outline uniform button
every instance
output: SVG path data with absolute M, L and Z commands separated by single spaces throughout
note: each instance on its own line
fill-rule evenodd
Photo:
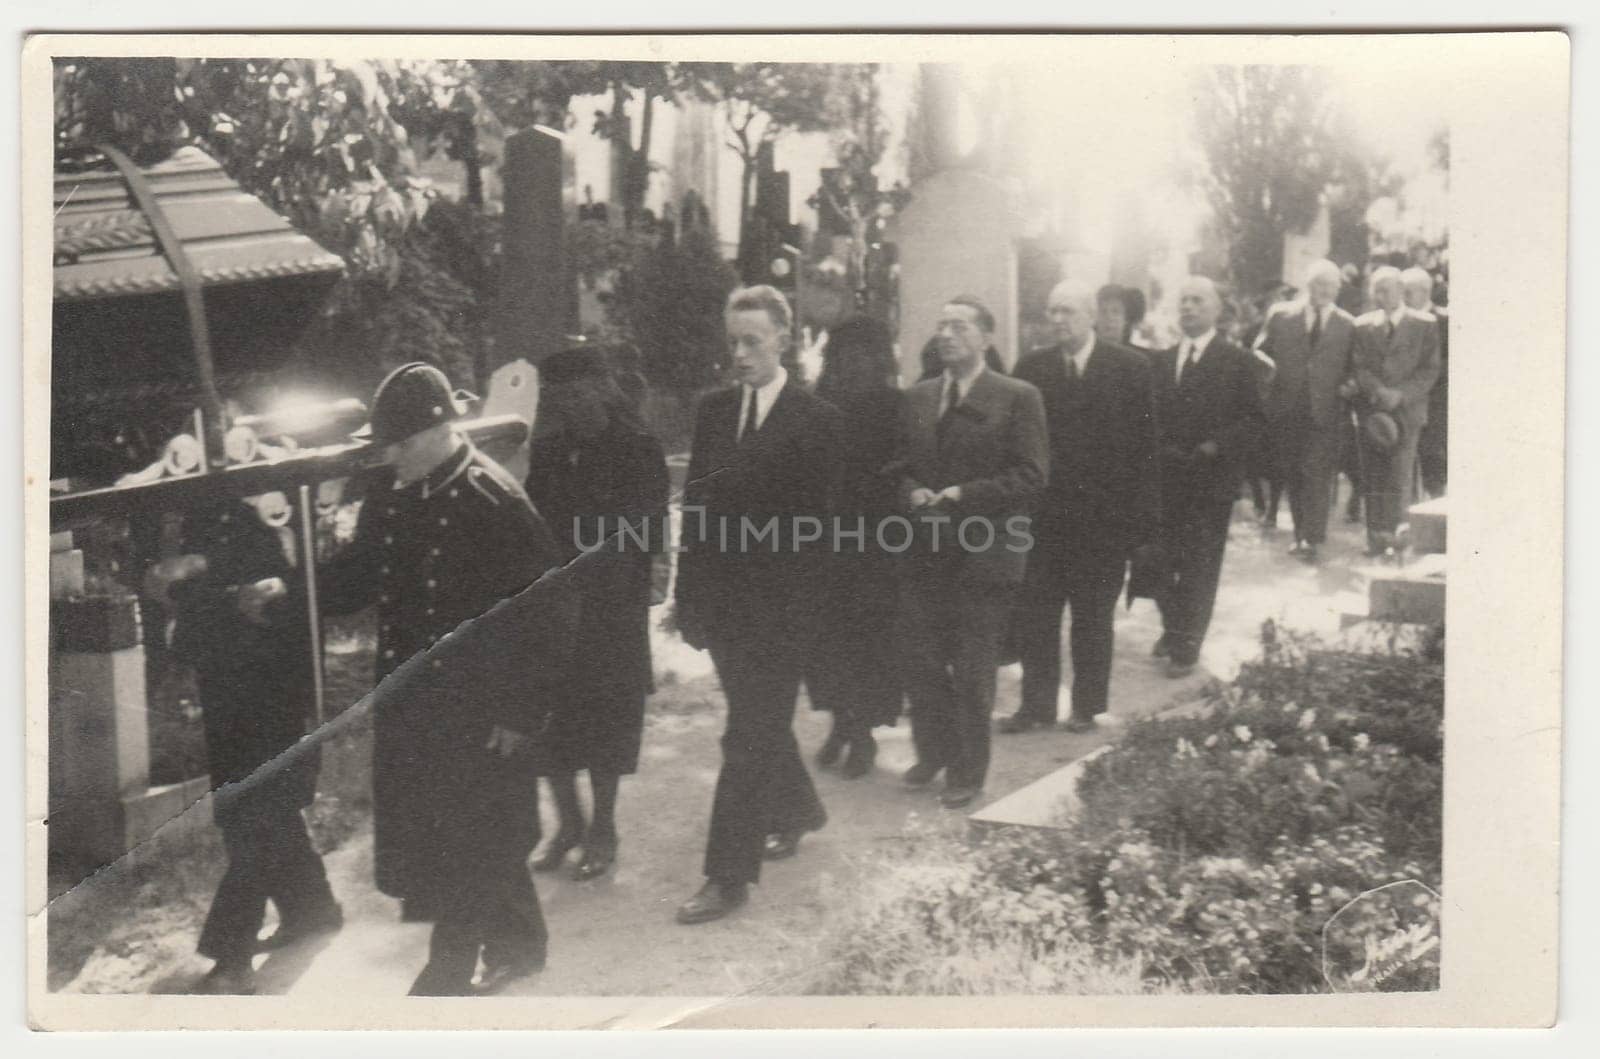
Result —
M 435 579 L 429 578 L 426 583 L 428 588 L 432 589 L 437 587 L 437 582 Z
M 438 547 L 434 547 L 430 549 L 430 555 L 436 557 L 441 555 L 441 549 Z
M 429 606 L 426 610 L 426 614 L 430 616 L 434 615 L 436 613 L 435 608 Z
M 438 659 L 432 659 L 431 664 L 432 668 L 437 669 L 442 668 L 443 664 L 442 660 Z
M 383 656 L 387 659 L 392 659 L 395 653 L 393 649 L 386 649 Z
M 451 498 L 455 498 L 459 496 L 459 492 L 457 488 L 453 488 L 449 491 L 449 495 Z
M 396 509 L 391 505 L 387 510 L 387 514 L 391 516 L 396 515 Z
M 441 517 L 439 520 L 439 525 L 444 526 L 448 525 L 448 517 Z
M 390 573 L 390 568 L 387 564 L 381 567 L 381 573 L 386 574 L 386 575 Z
M 387 604 L 391 602 L 391 597 L 386 594 L 380 596 L 380 603 Z
M 385 536 L 385 543 L 391 546 L 394 542 L 394 537 L 391 533 Z

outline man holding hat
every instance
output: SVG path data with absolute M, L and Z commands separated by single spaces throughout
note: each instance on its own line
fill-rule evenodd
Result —
M 538 839 L 537 791 L 527 750 L 544 723 L 561 684 L 564 612 L 545 583 L 524 592 L 560 559 L 550 532 L 514 479 L 454 429 L 468 395 L 454 393 L 442 371 L 420 362 L 395 369 L 378 388 L 367 433 L 388 459 L 368 484 L 355 539 L 330 565 L 319 584 L 326 612 L 351 613 L 376 603 L 379 629 L 374 724 L 373 797 L 377 886 L 403 902 L 405 918 L 433 921 L 429 961 L 411 989 L 412 995 L 464 995 L 495 990 L 544 966 L 547 932 L 525 861 Z M 486 967 L 476 987 L 472 981 L 481 950 Z
M 1403 301 L 1403 285 L 1400 270 L 1385 266 L 1374 271 L 1371 282 L 1373 299 L 1378 308 L 1358 319 L 1353 353 L 1354 389 L 1360 397 L 1361 446 L 1370 556 L 1392 557 L 1413 496 L 1413 481 L 1419 435 L 1428 418 L 1428 398 L 1440 371 L 1439 328 L 1433 315 L 1408 308 Z

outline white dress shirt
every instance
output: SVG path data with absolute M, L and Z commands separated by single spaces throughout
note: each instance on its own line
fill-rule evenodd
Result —
M 965 378 L 955 377 L 949 369 L 945 370 L 941 384 L 943 394 L 948 395 L 950 379 L 954 378 L 956 387 L 956 404 L 960 404 L 967 396 L 976 380 L 987 368 L 980 362 L 978 369 Z M 941 414 L 948 410 L 947 397 L 941 397 Z
M 1076 370 L 1076 377 L 1081 380 L 1084 376 L 1095 345 L 1095 336 L 1091 333 L 1081 347 L 1069 355 L 1067 360 L 1071 362 Z
M 780 366 L 776 375 L 769 382 L 758 388 L 753 388 L 747 384 L 742 384 L 739 418 L 737 427 L 738 437 L 742 437 L 749 411 L 749 403 L 753 394 L 755 402 L 755 429 L 760 429 L 788 378 L 786 369 Z
M 1201 335 L 1193 338 L 1185 336 L 1180 342 L 1175 371 L 1175 379 L 1180 382 L 1191 357 L 1196 366 L 1217 333 L 1213 327 Z

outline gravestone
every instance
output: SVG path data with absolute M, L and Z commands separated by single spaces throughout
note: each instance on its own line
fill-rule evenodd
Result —
M 995 180 L 975 170 L 957 168 L 936 173 L 912 187 L 912 201 L 893 219 L 891 239 L 898 245 L 899 259 L 901 379 L 913 383 L 920 374 L 920 350 L 935 333 L 940 312 L 950 297 L 962 294 L 974 295 L 987 304 L 996 317 L 995 346 L 1007 368 L 1015 361 L 1018 329 L 1018 240 L 1021 234 L 1021 217 L 1012 196 Z
M 505 363 L 521 358 L 536 366 L 544 355 L 562 348 L 566 336 L 577 328 L 577 290 L 567 270 L 563 245 L 564 217 L 570 195 L 564 163 L 565 138 L 550 130 L 535 126 L 508 137 L 502 170 L 504 204 L 501 283 L 495 321 L 494 361 L 479 368 L 485 378 Z

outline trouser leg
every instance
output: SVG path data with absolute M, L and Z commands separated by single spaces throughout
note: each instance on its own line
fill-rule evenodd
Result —
M 900 641 L 903 657 L 903 680 L 911 706 L 912 737 L 919 763 L 937 768 L 952 765 L 953 719 L 956 691 L 949 668 L 953 623 L 947 602 L 952 596 L 942 576 L 930 575 L 910 580 L 902 588 L 900 603 Z
M 1044 562 L 1028 564 L 1029 582 L 1017 611 L 1018 646 L 1023 670 L 1019 715 L 1052 723 L 1058 715 L 1061 667 L 1063 613 L 1068 597 L 1063 557 L 1055 556 Z
M 1125 579 L 1126 561 L 1119 555 L 1102 555 L 1086 553 L 1075 558 L 1069 597 L 1071 612 L 1070 641 L 1073 673 L 1072 696 L 1072 714 L 1082 719 L 1107 711 L 1110 678 L 1114 649 L 1114 626 L 1115 608 Z
M 1299 463 L 1298 489 L 1291 499 L 1296 509 L 1297 538 L 1318 546 L 1325 543 L 1340 442 L 1336 430 L 1329 427 L 1315 427 L 1309 430 Z
M 256 950 L 257 938 L 263 923 L 269 894 L 268 875 L 272 849 L 271 822 L 245 807 L 233 807 L 217 816 L 229 864 L 216 891 L 197 944 L 199 953 L 222 963 L 235 963 L 249 960 Z
M 949 602 L 955 612 L 956 632 L 953 655 L 954 710 L 949 718 L 948 786 L 982 788 L 986 778 L 990 756 L 990 735 L 1000 649 L 1011 599 L 1010 586 L 996 585 L 963 585 Z
M 1171 606 L 1176 627 L 1169 622 L 1168 628 L 1174 639 L 1171 657 L 1180 663 L 1193 664 L 1197 659 L 1212 617 L 1226 543 L 1231 504 L 1225 501 L 1209 500 L 1197 504 L 1186 517 L 1185 539 Z
M 1401 498 L 1398 473 L 1401 468 L 1400 445 L 1393 450 L 1385 450 L 1371 443 L 1363 436 L 1362 440 L 1364 460 L 1363 469 L 1366 513 L 1369 541 L 1374 547 L 1382 545 L 1391 539 L 1400 522 Z
M 813 822 L 822 809 L 794 738 L 792 721 L 800 680 L 800 665 L 786 646 L 779 643 L 726 643 L 712 647 L 713 660 L 728 703 L 727 723 L 722 740 L 723 762 L 716 789 L 704 867 L 707 878 L 724 883 L 753 883 L 759 878 L 764 840 L 775 823 L 800 824 L 808 816 Z

